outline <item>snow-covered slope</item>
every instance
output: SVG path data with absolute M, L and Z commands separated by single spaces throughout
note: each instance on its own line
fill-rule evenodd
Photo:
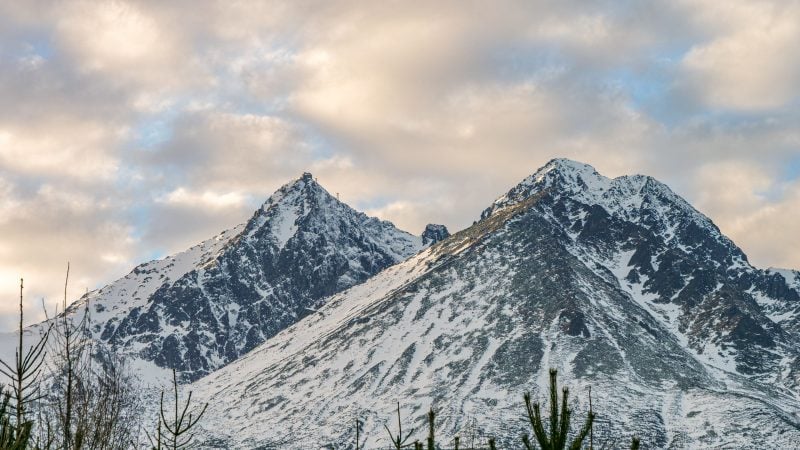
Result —
M 88 307 L 93 338 L 107 349 L 126 357 L 140 379 L 155 381 L 170 368 L 176 368 L 184 380 L 196 379 L 230 362 L 315 310 L 331 295 L 364 281 L 376 273 L 409 257 L 423 248 L 422 238 L 397 229 L 391 223 L 367 216 L 338 201 L 307 173 L 277 190 L 248 221 L 184 252 L 138 266 L 128 275 L 101 289 L 89 293 L 68 308 L 68 313 L 77 321 Z M 41 325 L 34 325 L 28 333 L 34 333 Z
M 215 259 L 230 241 L 240 233 L 245 225 L 239 225 L 197 245 L 183 252 L 139 265 L 127 275 L 100 289 L 91 292 L 80 301 L 72 306 L 70 310 L 76 310 L 88 303 L 92 306 L 91 319 L 95 326 L 94 333 L 99 333 L 105 323 L 130 314 L 132 310 L 143 307 L 147 304 L 153 294 L 163 285 L 170 285 L 191 271 Z
M 534 193 L 546 192 L 545 200 L 539 205 L 544 217 L 566 234 L 565 247 L 599 276 L 615 284 L 656 317 L 706 362 L 720 366 L 733 366 L 740 372 L 777 381 L 784 380 L 792 387 L 800 382 L 800 367 L 795 357 L 800 335 L 800 298 L 797 287 L 771 272 L 753 268 L 742 251 L 709 220 L 663 184 L 648 176 L 625 176 L 611 180 L 599 174 L 589 165 L 560 159 L 552 161 L 509 192 L 483 213 L 485 217 Z
M 545 386 L 548 367 L 560 368 L 561 378 L 584 403 L 586 388 L 591 385 L 599 421 L 595 437 L 642 435 L 645 448 L 797 448 L 800 443 L 800 401 L 787 387 L 797 388 L 799 345 L 795 315 L 775 315 L 774 311 L 797 311 L 798 289 L 773 273 L 752 268 L 743 253 L 704 216 L 658 181 L 640 176 L 606 179 L 584 164 L 555 159 L 495 202 L 475 225 L 331 298 L 316 313 L 288 327 L 250 353 L 191 385 L 198 396 L 211 404 L 205 423 L 206 446 L 245 448 L 319 448 L 322 443 L 345 448 L 352 444 L 354 418 L 362 418 L 368 448 L 388 445 L 383 425 L 393 419 L 393 407 L 399 399 L 408 425 L 421 427 L 429 405 L 439 410 L 439 436 L 468 435 L 475 420 L 479 435 L 513 439 L 500 445 L 514 445 L 525 428 L 521 394 Z
M 154 293 L 161 287 L 170 285 L 191 271 L 215 259 L 223 250 L 244 228 L 242 224 L 219 234 L 182 252 L 136 266 L 129 274 L 99 289 L 90 292 L 68 306 L 67 313 L 72 321 L 77 324 L 82 319 L 88 304 L 90 307 L 90 328 L 94 338 L 98 341 L 107 323 L 116 321 L 146 307 Z M 131 357 L 128 362 L 144 385 L 152 383 L 161 383 L 161 378 L 167 380 L 168 371 L 163 371 L 149 361 L 142 360 L 135 355 L 126 354 Z M 17 344 L 17 332 L 0 333 L 0 358 L 9 362 L 14 356 Z M 47 327 L 47 321 L 30 325 L 24 331 L 25 341 L 29 345 L 35 342 Z M 125 349 L 107 349 L 125 354 Z

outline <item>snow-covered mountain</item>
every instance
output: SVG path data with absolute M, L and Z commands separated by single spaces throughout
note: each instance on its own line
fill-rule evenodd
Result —
M 246 223 L 224 232 L 184 252 L 138 266 L 127 276 L 87 295 L 70 306 L 67 312 L 79 318 L 88 302 L 94 338 L 118 354 L 126 356 L 135 370 L 160 372 L 157 368 L 176 368 L 185 380 L 196 379 L 238 358 L 284 328 L 314 311 L 331 295 L 364 281 L 378 272 L 411 256 L 424 247 L 422 238 L 399 230 L 390 223 L 357 212 L 331 195 L 309 173 L 283 186 L 268 199 Z
M 367 448 L 388 445 L 383 425 L 394 418 L 395 401 L 400 401 L 407 426 L 421 428 L 429 405 L 439 410 L 439 436 L 470 436 L 477 429 L 479 435 L 515 439 L 500 445 L 512 445 L 526 429 L 521 393 L 546 387 L 547 369 L 555 366 L 578 399 L 578 417 L 585 408 L 587 387 L 591 385 L 599 418 L 594 437 L 642 435 L 645 448 L 799 448 L 800 324 L 797 272 L 753 269 L 743 252 L 709 220 L 663 184 L 646 176 L 602 177 L 590 166 L 562 159 L 552 161 L 494 202 L 474 225 L 332 297 L 314 313 L 280 332 L 250 353 L 191 385 L 199 399 L 211 403 L 204 423 L 206 446 L 245 448 L 318 448 L 326 442 L 338 448 L 353 447 L 355 418 L 363 419 Z

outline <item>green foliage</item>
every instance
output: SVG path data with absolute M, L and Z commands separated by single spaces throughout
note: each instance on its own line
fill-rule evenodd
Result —
M 559 402 L 557 382 L 557 370 L 550 369 L 550 407 L 549 430 L 546 429 L 541 410 L 541 406 L 538 402 L 532 403 L 530 393 L 525 393 L 524 399 L 529 421 L 537 441 L 542 450 L 579 450 L 592 427 L 595 415 L 592 411 L 589 411 L 583 427 L 573 440 L 568 444 L 568 437 L 570 429 L 570 422 L 572 411 L 568 406 L 568 399 L 569 391 L 567 387 L 562 389 L 561 407 L 559 412 Z M 527 450 L 533 450 L 533 446 L 527 434 L 522 439 Z
M 592 431 L 594 420 L 596 416 L 591 405 L 591 390 L 589 400 L 590 406 L 583 427 L 574 435 L 573 440 L 569 440 L 572 411 L 568 406 L 569 390 L 563 387 L 560 399 L 558 394 L 557 373 L 556 369 L 551 369 L 549 390 L 550 402 L 550 410 L 549 417 L 543 417 L 540 403 L 532 402 L 530 393 L 524 393 L 524 399 L 528 418 L 535 435 L 537 445 L 532 442 L 527 434 L 521 438 L 527 450 L 539 449 L 544 450 L 580 450 Z M 399 401 L 397 407 L 398 429 L 398 435 L 393 435 L 388 426 L 384 425 L 391 439 L 393 447 L 397 450 L 412 448 L 416 450 L 436 450 L 435 433 L 435 422 L 436 414 L 431 407 L 427 415 L 428 425 L 428 435 L 425 443 L 416 440 L 409 444 L 407 443 L 413 434 L 413 430 L 407 435 L 403 435 L 400 413 Z M 631 450 L 639 450 L 640 442 L 639 437 L 633 437 L 631 443 Z M 493 437 L 488 439 L 488 450 L 497 450 L 496 441 Z M 456 436 L 453 441 L 455 450 L 459 450 L 461 446 L 460 437 Z M 591 439 L 588 444 L 589 450 L 594 449 Z
M 427 440 L 427 450 L 435 450 L 435 427 L 434 429 L 435 414 L 433 408 L 430 408 L 428 415 L 429 433 Z
M 356 450 L 360 450 L 361 446 L 360 445 L 360 433 L 362 425 L 361 422 L 358 417 L 355 420 L 356 443 Z
M 10 408 L 11 393 L 6 392 L 2 394 L 2 401 L 0 404 L 0 449 L 5 450 L 23 450 L 27 448 L 31 436 L 32 422 L 28 421 L 23 423 L 19 426 L 15 426 L 11 421 L 11 413 L 14 408 Z

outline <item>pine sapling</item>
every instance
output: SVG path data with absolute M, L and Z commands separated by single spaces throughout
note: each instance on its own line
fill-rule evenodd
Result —
M 361 442 L 361 432 L 363 431 L 363 427 L 364 423 L 358 416 L 356 416 L 355 423 L 356 445 L 356 450 L 361 450 L 365 447 Z M 366 439 L 365 442 L 366 444 Z
M 24 281 L 20 278 L 18 346 L 15 352 L 15 357 L 13 366 L 0 359 L 0 372 L 11 380 L 12 389 L 9 395 L 13 400 L 13 405 L 15 421 L 16 438 L 23 438 L 19 435 L 24 432 L 25 412 L 30 404 L 40 400 L 42 396 L 38 395 L 38 387 L 40 371 L 46 355 L 46 345 L 52 326 L 51 324 L 37 342 L 26 350 L 23 338 L 24 333 L 23 326 L 23 295 Z
M 199 413 L 195 416 L 193 412 L 189 412 L 192 398 L 191 390 L 185 403 L 181 409 L 179 398 L 177 378 L 176 372 L 173 368 L 174 415 L 168 419 L 165 412 L 164 397 L 164 390 L 161 394 L 160 407 L 160 417 L 155 441 L 148 433 L 148 439 L 150 439 L 153 449 L 159 450 L 163 448 L 175 450 L 188 447 L 194 436 L 192 431 L 200 420 L 206 411 L 208 404 L 203 405 Z
M 585 424 L 575 438 L 567 445 L 572 410 L 568 406 L 569 389 L 563 387 L 560 412 L 558 407 L 559 403 L 557 383 L 557 370 L 550 369 L 550 405 L 549 432 L 545 428 L 541 412 L 541 405 L 537 402 L 532 404 L 530 392 L 525 393 L 524 397 L 528 418 L 537 441 L 542 450 L 579 450 L 592 427 L 595 415 L 591 410 L 588 414 Z M 528 435 L 524 435 L 522 439 L 527 450 L 534 450 Z
M 32 422 L 28 421 L 17 425 L 11 423 L 10 405 L 11 393 L 0 393 L 2 396 L 2 402 L 0 402 L 0 449 L 7 450 L 24 450 L 29 447 L 27 446 L 31 436 Z
M 427 450 L 435 450 L 435 433 L 434 429 L 435 413 L 431 406 L 428 414 L 429 434 L 427 440 Z
M 361 425 L 359 420 L 356 416 L 355 422 L 356 442 L 356 450 L 360 450 L 360 429 Z
M 400 412 L 400 405 L 398 400 L 397 405 L 398 434 L 394 436 L 386 424 L 383 425 L 389 435 L 393 447 L 397 450 L 401 450 L 405 446 L 408 440 L 414 432 L 413 428 L 410 433 L 404 437 L 402 427 Z

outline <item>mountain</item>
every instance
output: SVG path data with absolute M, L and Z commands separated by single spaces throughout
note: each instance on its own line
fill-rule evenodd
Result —
M 315 313 L 285 329 L 248 354 L 191 385 L 198 399 L 211 404 L 203 424 L 206 447 L 235 448 L 353 448 L 355 418 L 361 418 L 367 448 L 388 445 L 384 423 L 393 428 L 395 402 L 400 402 L 406 428 L 424 429 L 424 416 L 431 405 L 438 411 L 438 436 L 498 436 L 501 446 L 519 445 L 518 436 L 527 431 L 521 394 L 528 389 L 541 398 L 551 366 L 560 369 L 559 379 L 571 387 L 578 417 L 584 414 L 589 385 L 598 416 L 595 443 L 615 436 L 625 442 L 634 432 L 643 438 L 644 448 L 797 448 L 800 441 L 798 292 L 796 273 L 752 268 L 743 252 L 708 219 L 663 184 L 647 176 L 604 177 L 587 165 L 559 158 L 550 162 L 490 205 L 472 226 L 330 298 Z
M 450 236 L 448 229 L 442 225 L 428 224 L 422 234 L 422 241 L 424 245 L 432 245 L 445 239 Z
M 196 379 L 236 359 L 288 326 L 316 310 L 331 295 L 362 282 L 384 269 L 409 257 L 423 248 L 422 238 L 399 230 L 390 223 L 367 216 L 340 202 L 317 183 L 311 174 L 305 173 L 302 177 L 283 186 L 268 199 L 246 223 L 226 231 L 184 252 L 138 266 L 127 276 L 87 295 L 69 307 L 68 313 L 78 318 L 88 305 L 94 339 L 118 354 L 127 356 L 134 368 L 145 373 L 175 368 L 185 381 Z
M 542 208 L 549 221 L 570 236 L 565 247 L 598 275 L 616 283 L 639 304 L 657 316 L 666 317 L 673 333 L 710 363 L 720 366 L 734 365 L 738 371 L 750 374 L 761 374 L 767 379 L 776 374 L 789 376 L 790 385 L 796 385 L 800 377 L 800 367 L 782 365 L 784 350 L 798 341 L 798 326 L 800 299 L 796 285 L 788 285 L 785 276 L 752 268 L 744 253 L 707 218 L 657 180 L 644 176 L 622 177 L 610 180 L 600 175 L 590 166 L 565 160 L 555 160 L 521 183 L 483 212 L 482 218 L 540 192 L 549 191 L 550 202 Z

